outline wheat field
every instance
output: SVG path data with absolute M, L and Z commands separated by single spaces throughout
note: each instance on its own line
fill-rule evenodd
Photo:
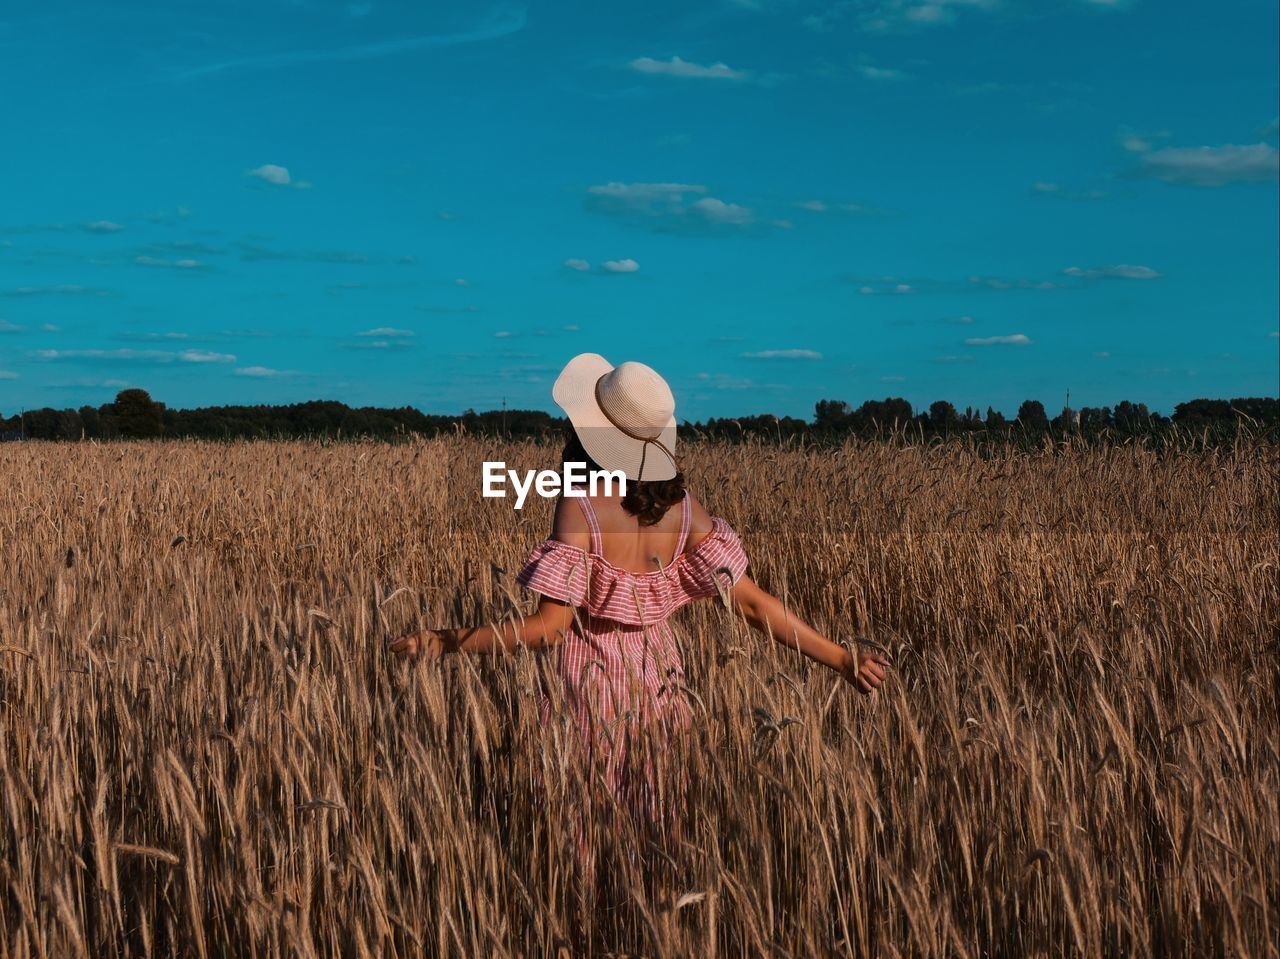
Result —
M 657 758 L 689 781 L 680 835 L 656 842 L 613 811 L 557 722 L 538 723 L 536 688 L 555 679 L 542 654 L 396 664 L 385 642 L 408 627 L 498 620 L 532 607 L 512 577 L 549 525 L 550 505 L 480 500 L 479 461 L 498 458 L 517 468 L 556 466 L 556 447 L 462 437 L 397 443 L 5 444 L 0 453 L 0 953 L 10 957 L 193 956 L 1280 956 L 1280 559 L 1276 447 L 1243 444 L 1221 451 L 1068 448 L 983 452 L 958 444 L 850 444 L 837 450 L 687 444 L 683 463 L 695 493 L 741 533 L 754 577 L 835 638 L 865 637 L 892 650 L 896 670 L 882 691 L 867 697 L 742 626 L 714 601 L 677 615 L 697 724 L 685 743 Z M 592 882 L 573 837 L 580 836 L 598 862 Z

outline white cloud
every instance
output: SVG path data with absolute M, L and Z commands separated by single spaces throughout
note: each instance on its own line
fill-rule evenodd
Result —
M 683 60 L 678 56 L 673 56 L 670 60 L 661 61 L 648 57 L 640 57 L 629 62 L 631 69 L 648 74 L 657 74 L 683 78 L 703 78 L 708 79 L 743 80 L 749 76 L 749 72 L 731 68 L 723 62 L 705 65 Z
M 819 199 L 810 199 L 793 204 L 798 208 L 809 212 L 821 214 L 830 212 L 861 216 L 871 216 L 886 213 L 887 211 L 857 203 L 846 202 L 842 203 L 837 203 Z
M 969 338 L 964 341 L 965 345 L 974 346 L 1007 345 L 1030 345 L 1032 340 L 1024 334 L 1017 334 Z
M 256 378 L 275 378 L 286 377 L 296 375 L 296 371 L 281 370 L 260 366 L 252 366 L 235 369 L 235 374 L 241 376 Z
M 1069 200 L 1098 200 L 1103 199 L 1107 196 L 1106 192 L 1098 189 L 1080 190 L 1067 190 L 1059 183 L 1048 181 L 1038 181 L 1032 184 L 1031 191 L 1034 195 L 1056 197 Z
M 958 10 L 981 11 L 1012 11 L 1021 6 L 1028 10 L 1036 9 L 1033 5 L 1008 4 L 1000 0 L 834 0 L 823 5 L 821 11 L 802 19 L 803 26 L 818 32 L 830 32 L 843 20 L 853 18 L 863 30 L 871 32 L 905 31 L 917 27 L 927 27 L 955 22 Z M 1082 5 L 1119 10 L 1129 7 L 1131 0 L 1083 0 Z
M 290 171 L 286 167 L 274 164 L 265 164 L 247 172 L 246 175 L 257 178 L 269 184 L 280 186 L 289 186 L 292 182 Z
M 48 349 L 35 351 L 33 355 L 41 359 L 50 360 L 66 360 L 83 359 L 98 360 L 170 363 L 175 361 L 193 363 L 227 363 L 236 361 L 235 355 L 198 350 L 189 350 L 177 352 L 154 350 L 126 349 L 109 350 L 97 349 L 78 349 L 64 350 Z
M 652 183 L 638 182 L 632 183 L 610 182 L 605 184 L 590 186 L 587 190 L 591 204 L 609 211 L 626 210 L 637 212 L 663 212 L 670 207 L 682 205 L 687 194 L 704 194 L 707 188 L 703 185 L 676 183 Z
M 602 263 L 602 269 L 607 272 L 621 274 L 637 272 L 640 268 L 639 264 L 636 260 L 629 258 L 618 260 L 609 260 Z
M 360 332 L 356 335 L 363 337 L 394 338 L 406 338 L 416 336 L 415 332 L 410 330 L 390 327 L 379 327 Z
M 134 263 L 141 266 L 182 270 L 198 270 L 203 269 L 207 266 L 201 261 L 191 258 L 182 258 L 174 260 L 167 260 L 146 255 L 136 256 Z
M 130 332 L 118 334 L 118 338 L 122 339 L 148 341 L 190 341 L 194 337 L 189 333 L 177 331 L 168 331 L 166 332 Z
M 589 261 L 578 258 L 569 258 L 563 261 L 563 266 L 569 269 L 581 272 L 585 272 L 591 270 L 591 265 Z
M 905 277 L 887 275 L 883 276 L 846 276 L 848 282 L 859 284 L 858 289 L 862 295 L 922 295 L 971 291 L 976 287 L 983 290 L 1002 291 L 1029 290 L 1050 290 L 1076 287 L 1081 284 L 1021 278 L 1007 278 L 972 275 L 963 281 L 934 278 L 921 276 Z M 943 319 L 944 322 L 959 322 L 954 319 Z
M 1086 269 L 1071 267 L 1064 270 L 1064 274 L 1073 277 L 1088 279 L 1107 278 L 1141 280 L 1148 280 L 1160 278 L 1162 274 L 1151 268 L 1143 265 L 1125 264 L 1116 264 Z
M 0 320 L 0 333 L 9 332 L 19 332 L 25 328 L 6 320 Z
M 1111 357 L 1110 351 L 1098 351 L 1093 354 L 1095 358 L 1106 359 Z
M 469 281 L 465 278 L 459 277 L 454 280 L 454 285 L 461 287 L 469 287 Z
M 0 370 L 0 380 L 13 380 L 19 378 L 19 376 L 16 372 L 4 370 Z
M 1172 184 L 1211 187 L 1215 187 L 1236 183 L 1276 181 L 1280 173 L 1280 151 L 1268 143 L 1257 144 L 1169 148 L 1142 153 L 1137 174 Z
M 192 211 L 188 207 L 182 206 L 178 206 L 175 210 L 164 209 L 160 209 L 144 215 L 144 218 L 153 223 L 166 224 L 171 224 L 177 221 L 187 219 L 192 215 Z
M 837 0 L 827 15 L 807 19 L 805 23 L 815 29 L 829 29 L 834 21 L 848 11 L 857 10 L 862 28 L 874 32 L 888 31 L 916 26 L 930 26 L 952 22 L 955 18 L 955 10 L 962 8 L 988 10 L 996 8 L 1000 0 L 883 0 L 879 3 L 853 2 L 849 0 Z
M 108 297 L 116 295 L 109 290 L 87 287 L 77 284 L 63 284 L 59 285 L 43 287 L 29 286 L 20 287 L 5 291 L 0 291 L 0 295 L 22 297 L 33 296 L 56 295 L 87 296 Z
M 823 359 L 823 354 L 815 350 L 790 348 L 792 349 L 775 349 L 742 353 L 741 357 L 753 359 L 795 359 L 818 360 Z
M 950 18 L 951 14 L 942 3 L 927 3 L 916 6 L 910 6 L 905 9 L 904 16 L 909 20 L 922 23 L 931 23 L 942 22 Z
M 407 54 L 416 51 L 489 41 L 510 35 L 523 30 L 527 22 L 527 13 L 524 4 L 504 3 L 495 7 L 471 29 L 449 34 L 430 34 L 404 37 L 345 47 L 327 49 L 289 50 L 255 55 L 207 64 L 176 75 L 175 80 L 190 80 L 228 71 L 277 68 L 302 63 L 353 62 Z
M 123 226 L 117 223 L 106 220 L 99 220 L 85 224 L 84 228 L 87 232 L 105 234 L 115 233 L 124 230 Z
M 509 338 L 513 335 L 511 331 L 507 331 L 497 331 L 492 335 L 496 338 Z
M 783 388 L 777 384 L 759 383 L 748 378 L 738 377 L 723 373 L 712 374 L 705 372 L 700 372 L 695 375 L 697 380 L 716 390 L 731 391 L 760 390 L 778 390 Z
M 750 224 L 754 219 L 754 214 L 751 209 L 732 203 L 728 203 L 713 197 L 704 197 L 691 204 L 690 210 L 710 222 L 716 224 L 745 225 Z
M 612 181 L 603 185 L 592 186 L 587 189 L 589 193 L 614 196 L 641 196 L 646 197 L 658 195 L 681 194 L 687 192 L 704 192 L 706 186 L 676 183 L 645 183 L 641 182 L 627 183 Z
M 995 277 L 969 276 L 969 284 L 983 286 L 989 289 L 996 290 L 1030 289 L 1041 290 L 1050 290 L 1058 288 L 1058 284 L 1048 280 L 1034 280 L 1022 278 L 1010 279 Z
M 1125 152 L 1140 154 L 1155 149 L 1160 142 L 1167 140 L 1171 137 L 1171 132 L 1167 130 L 1137 130 L 1127 127 L 1123 127 L 1118 131 L 1119 145 Z
M 760 222 L 751 208 L 706 195 L 707 187 L 696 184 L 674 183 L 610 183 L 588 187 L 586 207 L 593 212 L 648 222 L 658 232 L 702 234 L 719 229 L 754 227 Z M 790 227 L 789 221 L 769 221 L 772 226 Z
M 869 64 L 863 64 L 858 67 L 859 73 L 866 79 L 876 81 L 893 81 L 905 79 L 908 75 L 903 71 L 897 69 L 877 67 Z
M 52 333 L 61 332 L 61 328 L 55 324 L 49 323 L 43 323 L 40 328 L 43 332 L 50 332 Z

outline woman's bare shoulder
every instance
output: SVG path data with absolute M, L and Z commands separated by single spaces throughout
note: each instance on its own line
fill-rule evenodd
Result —
M 690 504 L 690 530 L 686 544 L 686 548 L 694 546 L 712 532 L 713 524 L 713 519 L 691 490 L 687 494 Z
M 562 495 L 557 501 L 550 538 L 586 550 L 590 549 L 590 529 L 583 510 L 579 504 Z

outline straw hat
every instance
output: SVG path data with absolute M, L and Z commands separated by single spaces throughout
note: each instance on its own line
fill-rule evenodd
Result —
M 599 354 L 583 353 L 570 360 L 553 385 L 553 398 L 566 413 L 587 453 L 604 470 L 621 470 L 630 481 L 670 480 L 678 473 L 675 460 L 676 430 L 674 397 L 667 383 L 655 370 L 639 362 L 624 362 L 615 368 Z

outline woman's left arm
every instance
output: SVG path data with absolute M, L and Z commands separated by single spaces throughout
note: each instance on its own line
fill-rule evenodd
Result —
M 535 649 L 541 649 L 558 644 L 573 622 L 573 607 L 543 596 L 535 613 L 518 620 L 510 620 L 499 626 L 488 625 L 463 628 L 429 629 L 399 637 L 390 644 L 389 650 L 402 660 L 422 654 L 434 659 L 451 652 L 489 654 L 504 650 L 511 651 L 522 645 Z
M 744 574 L 731 589 L 732 601 L 738 613 L 751 626 L 772 636 L 776 642 L 793 649 L 836 672 L 863 693 L 869 693 L 883 684 L 891 661 L 873 650 L 849 651 L 834 643 L 807 624 L 777 598 L 765 590 Z

